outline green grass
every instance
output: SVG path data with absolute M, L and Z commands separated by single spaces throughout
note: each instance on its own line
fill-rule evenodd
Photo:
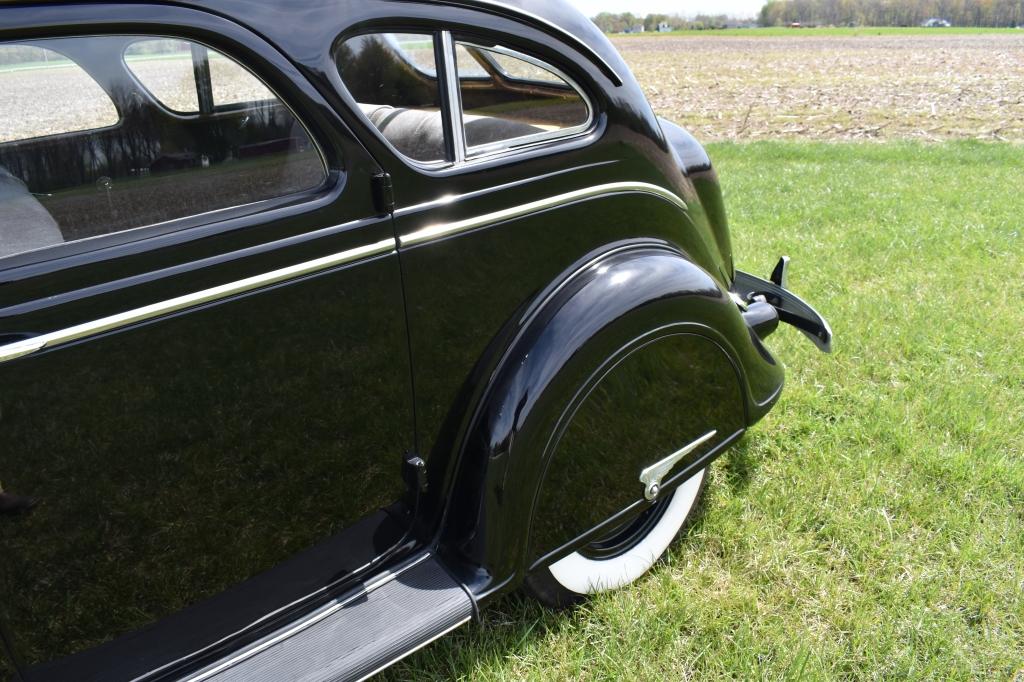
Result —
M 484 611 L 484 627 L 470 625 L 425 649 L 388 673 L 390 679 L 577 680 L 779 679 L 1011 679 L 1024 665 L 1024 350 L 1021 290 L 1024 279 L 1024 147 L 976 143 L 859 145 L 761 143 L 710 147 L 726 189 L 739 267 L 764 274 L 777 253 L 793 255 L 791 286 L 827 314 L 836 334 L 834 355 L 822 355 L 792 329 L 779 330 L 769 343 L 788 366 L 787 388 L 775 410 L 714 466 L 701 518 L 661 565 L 631 588 L 595 599 L 573 612 L 553 613 L 512 595 Z
M 694 37 L 705 36 L 777 37 L 784 36 L 804 37 L 817 36 L 835 36 L 848 37 L 871 36 L 944 35 L 956 34 L 961 35 L 1003 33 L 1012 33 L 1024 36 L 1024 30 L 1011 28 L 967 27 L 934 28 L 912 27 L 824 27 L 795 29 L 787 27 L 759 27 L 746 29 L 741 28 L 709 30 L 680 30 L 663 33 L 649 32 L 634 34 L 615 34 L 625 37 L 690 36 Z

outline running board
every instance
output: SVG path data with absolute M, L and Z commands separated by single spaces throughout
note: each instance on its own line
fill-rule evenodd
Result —
M 377 575 L 359 588 L 338 598 L 305 617 L 187 678 L 191 682 L 280 682 L 284 680 L 321 681 L 362 681 L 471 619 L 475 605 L 466 590 L 454 580 L 432 554 L 425 553 L 390 571 Z

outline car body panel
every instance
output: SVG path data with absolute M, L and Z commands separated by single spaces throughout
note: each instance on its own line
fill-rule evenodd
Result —
M 38 3 L 0 8 L 0 40 L 88 34 L 175 35 L 221 50 L 257 73 L 305 123 L 326 161 L 329 176 L 322 187 L 262 204 L 90 239 L 0 260 L 0 351 L 22 341 L 26 355 L 0 363 L 0 480 L 13 491 L 43 500 L 29 515 L 0 520 L 0 538 L 16 559 L 0 570 L 4 636 L 27 679 L 178 679 L 299 621 L 327 600 L 375 579 L 418 552 L 427 552 L 480 603 L 518 586 L 526 575 L 648 508 L 639 471 L 711 430 L 716 434 L 663 478 L 665 493 L 718 456 L 771 408 L 782 390 L 783 371 L 758 334 L 774 329 L 729 292 L 737 277 L 718 178 L 704 150 L 686 131 L 656 117 L 621 57 L 594 24 L 566 3 L 546 0 L 312 0 L 286 5 L 266 0 L 188 0 L 178 3 Z M 578 84 L 594 107 L 590 127 L 567 137 L 428 169 L 399 155 L 362 113 L 335 68 L 335 47 L 349 35 L 388 30 L 441 32 L 508 47 L 550 64 Z M 106 319 L 83 336 L 51 334 Z M 63 597 L 74 609 L 54 619 Z M 780 307 L 799 300 L 776 291 Z
M 1 568 L 3 619 L 25 679 L 109 679 L 113 661 L 120 677 L 136 677 L 241 638 L 365 573 L 403 539 L 407 525 L 401 456 L 413 447 L 411 382 L 400 271 L 392 223 L 365 189 L 380 168 L 291 63 L 254 34 L 214 15 L 178 7 L 126 6 L 3 8 L 3 39 L 40 34 L 99 32 L 178 35 L 206 42 L 249 65 L 298 111 L 320 144 L 330 172 L 323 186 L 278 200 L 21 254 L 0 262 L 0 337 L 6 347 L 20 339 L 56 338 L 56 346 L 0 363 L 0 467 L 4 487 L 37 502 L 32 512 L 0 523 L 5 560 Z M 385 509 L 392 511 L 366 532 L 346 536 L 344 560 L 326 568 L 296 558 L 306 552 L 335 552 L 336 536 Z M 111 319 L 83 335 L 80 326 Z

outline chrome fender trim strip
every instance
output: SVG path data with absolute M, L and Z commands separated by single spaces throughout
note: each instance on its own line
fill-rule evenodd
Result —
M 0 346 L 0 364 L 48 348 L 69 343 L 135 324 L 279 283 L 366 258 L 394 251 L 398 245 L 394 237 L 381 241 L 210 288 L 52 332 Z
M 402 247 L 408 247 L 512 219 L 577 201 L 615 194 L 626 193 L 643 193 L 656 196 L 673 204 L 683 211 L 688 210 L 684 200 L 666 188 L 649 183 L 624 181 L 593 186 L 515 206 L 498 211 L 454 222 L 429 226 L 401 236 L 398 243 Z

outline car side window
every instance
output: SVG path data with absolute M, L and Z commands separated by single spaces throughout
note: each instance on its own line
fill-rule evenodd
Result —
M 0 144 L 24 139 L 103 128 L 118 124 L 119 114 L 111 99 L 88 73 L 68 58 L 50 49 L 29 45 L 0 45 L 0 123 Z M 42 96 L 38 89 L 40 73 L 45 73 L 46 78 L 58 93 L 75 93 L 78 110 L 69 109 L 60 97 Z
M 236 207 L 320 187 L 328 177 L 325 163 L 309 134 L 290 109 L 253 74 L 226 55 L 193 42 L 144 36 L 90 36 L 48 39 L 0 45 L 0 215 L 0 258 L 36 249 Z
M 414 33 L 379 32 L 358 35 L 342 40 L 335 51 L 335 62 L 344 85 L 361 112 L 393 148 L 412 161 L 439 166 L 458 165 L 486 155 L 544 141 L 571 136 L 589 129 L 594 119 L 593 108 L 584 91 L 556 67 L 544 61 L 502 45 L 455 36 L 449 31 Z
M 587 129 L 591 120 L 590 106 L 579 88 L 553 66 L 531 56 L 500 46 L 485 47 L 461 40 L 457 45 L 457 62 L 466 146 L 470 156 L 525 143 L 569 135 Z M 480 70 L 487 72 L 481 77 Z
M 335 51 L 335 61 L 343 82 L 363 113 L 391 145 L 408 158 L 424 163 L 441 162 L 446 159 L 446 151 L 441 92 L 435 55 L 435 39 L 432 34 L 400 33 L 372 33 L 352 37 L 342 42 Z
M 274 96 L 266 86 L 236 62 L 215 51 L 198 44 L 176 39 L 144 39 L 131 44 L 125 52 L 126 64 L 139 81 L 159 101 L 171 110 L 184 113 L 200 113 L 206 105 L 212 110 L 233 105 L 274 100 Z M 197 87 L 197 73 L 202 79 L 209 78 L 209 96 L 200 101 L 200 94 L 205 94 L 202 87 Z M 193 66 L 197 62 L 201 65 L 198 71 Z

